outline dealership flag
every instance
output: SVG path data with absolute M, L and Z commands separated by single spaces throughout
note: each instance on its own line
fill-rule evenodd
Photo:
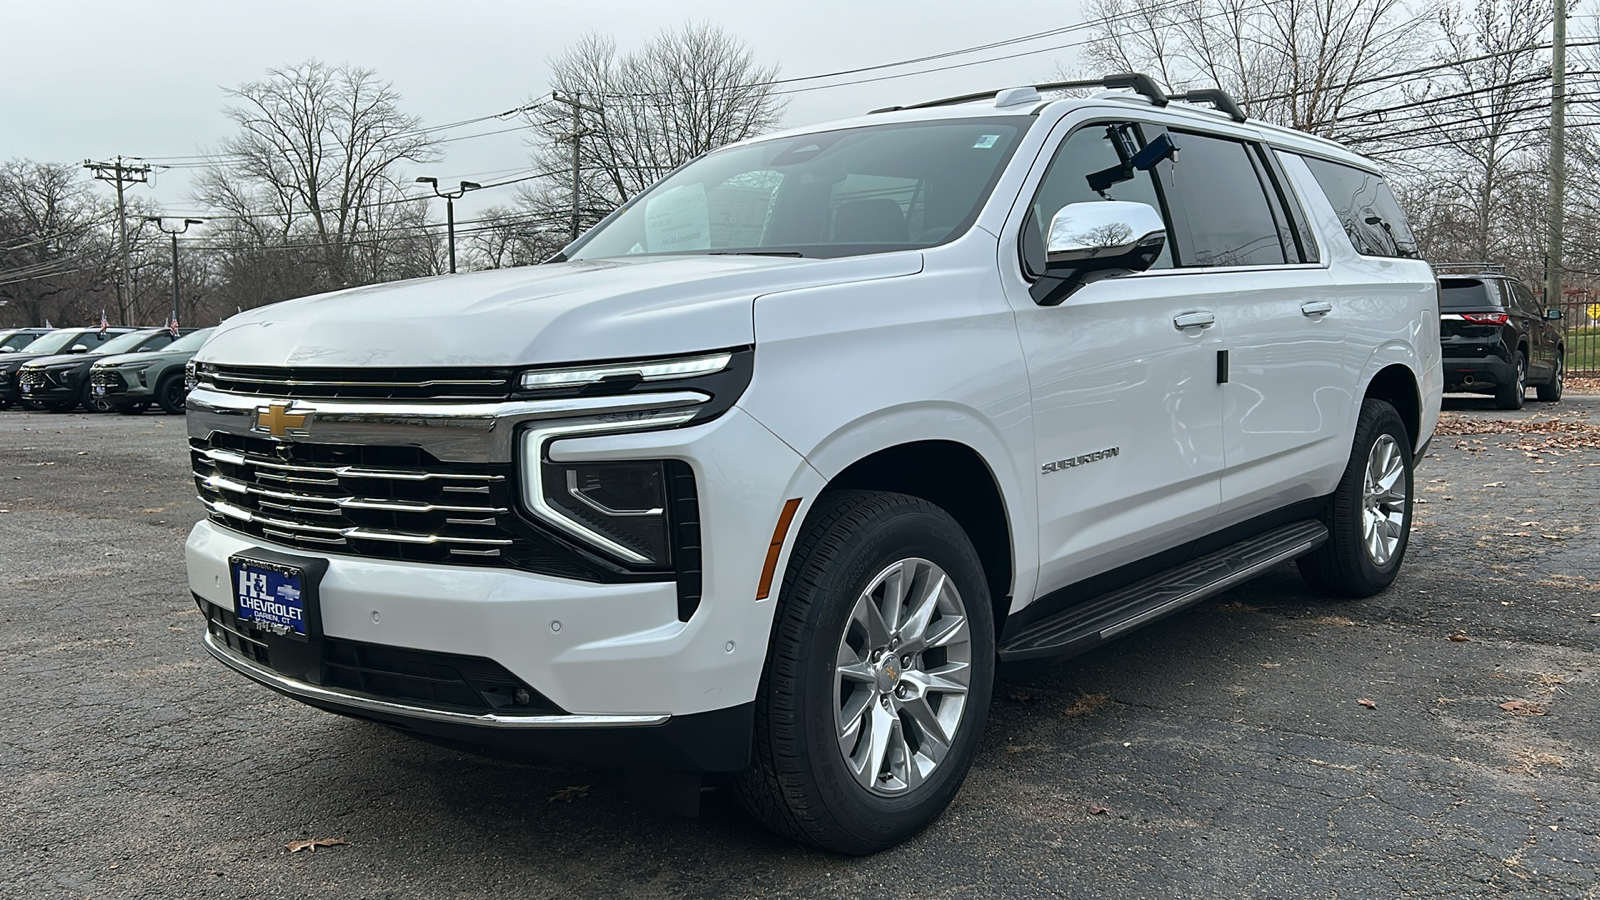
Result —
M 170 335 L 174 337 L 178 337 L 180 333 L 179 323 L 177 313 L 174 309 L 169 321 L 167 329 Z
M 105 334 L 109 327 L 109 321 L 104 310 L 102 310 L 99 329 L 99 334 Z

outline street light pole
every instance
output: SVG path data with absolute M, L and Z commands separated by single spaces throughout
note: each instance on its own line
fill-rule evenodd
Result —
M 459 184 L 459 188 L 454 191 L 440 192 L 437 178 L 424 176 L 416 178 L 416 182 L 430 184 L 436 196 L 446 199 L 447 203 L 447 223 L 449 254 L 449 273 L 456 274 L 456 256 L 454 226 L 453 205 L 454 199 L 461 198 L 467 191 L 481 189 L 481 184 L 463 180 Z
M 178 235 L 185 233 L 191 225 L 201 224 L 206 220 L 194 218 L 186 218 L 182 220 L 182 227 L 175 230 L 168 230 L 164 225 L 164 220 L 157 216 L 146 216 L 145 220 L 156 224 L 161 232 L 171 237 L 172 268 L 172 301 L 173 317 L 178 319 L 180 311 Z M 186 313 L 183 318 L 187 318 Z

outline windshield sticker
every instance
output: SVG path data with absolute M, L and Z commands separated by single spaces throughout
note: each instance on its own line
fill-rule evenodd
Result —
M 989 149 L 994 147 L 999 139 L 1001 135 L 993 134 L 981 136 L 974 145 L 974 149 Z
M 710 243 L 708 206 L 703 184 L 693 183 L 671 189 L 647 201 L 645 211 L 646 243 L 651 252 L 666 252 L 709 249 Z

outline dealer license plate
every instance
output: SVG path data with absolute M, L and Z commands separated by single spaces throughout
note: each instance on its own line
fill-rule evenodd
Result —
M 283 636 L 307 639 L 310 631 L 306 590 L 308 585 L 305 571 L 299 567 L 236 557 L 230 560 L 234 587 L 236 614 L 240 620 L 249 622 L 264 630 Z
M 93 394 L 97 396 L 102 396 L 106 393 L 106 389 L 104 385 L 94 385 L 92 391 Z
M 32 384 L 22 384 L 20 387 L 21 392 L 25 394 L 31 392 Z

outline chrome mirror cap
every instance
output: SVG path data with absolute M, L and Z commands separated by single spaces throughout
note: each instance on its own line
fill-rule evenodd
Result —
M 1126 259 L 1130 268 L 1141 270 L 1148 268 L 1160 254 L 1166 239 L 1165 225 L 1159 213 L 1148 204 L 1126 201 L 1099 201 L 1068 204 L 1052 217 L 1047 242 L 1047 260 L 1049 265 L 1076 265 L 1093 261 L 1103 263 Z

